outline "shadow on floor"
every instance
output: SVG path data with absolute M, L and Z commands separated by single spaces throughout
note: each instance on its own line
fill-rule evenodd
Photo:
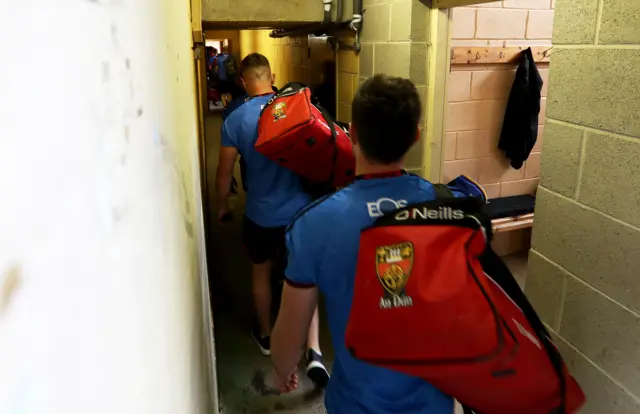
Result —
M 272 389 L 273 384 L 271 360 L 260 353 L 249 333 L 253 317 L 250 277 L 250 263 L 241 246 L 241 224 L 244 211 L 244 194 L 240 193 L 231 200 L 234 212 L 234 221 L 224 226 L 217 224 L 214 192 L 215 172 L 220 144 L 221 119 L 219 114 L 211 114 L 206 118 L 207 150 L 207 180 L 209 184 L 208 202 L 210 207 L 210 226 L 209 271 L 213 312 L 221 412 L 225 414 L 292 413 L 304 414 L 325 413 L 322 393 L 316 392 L 304 372 L 304 363 L 299 368 L 300 386 L 295 392 L 284 396 L 275 395 Z M 321 315 L 321 339 L 324 356 L 329 369 L 333 358 L 327 326 Z M 239 180 L 239 169 L 235 175 Z

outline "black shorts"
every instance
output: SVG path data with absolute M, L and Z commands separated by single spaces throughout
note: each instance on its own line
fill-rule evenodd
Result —
M 232 80 L 220 80 L 218 83 L 218 90 L 219 90 L 221 94 L 230 93 L 234 94 L 236 87 L 235 82 Z
M 286 227 L 281 227 L 267 228 L 260 226 L 245 216 L 244 219 L 242 233 L 242 241 L 253 264 L 262 264 L 269 260 L 279 260 L 284 257 L 285 245 L 285 233 Z

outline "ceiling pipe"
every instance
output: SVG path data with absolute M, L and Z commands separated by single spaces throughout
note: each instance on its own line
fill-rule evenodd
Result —
M 362 0 L 353 0 L 353 15 L 352 19 L 349 23 L 349 27 L 355 32 L 355 39 L 353 43 L 349 44 L 345 43 L 334 37 L 329 39 L 329 43 L 337 50 L 351 50 L 357 53 L 361 52 L 360 34 L 362 29 L 364 18 L 364 13 Z
M 324 17 L 323 24 L 327 25 L 327 24 L 331 23 L 332 19 L 331 13 L 332 7 L 332 0 L 323 0 L 324 8 Z
M 271 32 L 269 36 L 273 38 L 278 38 L 299 36 L 304 35 L 315 34 L 319 32 L 319 31 L 324 32 L 324 29 L 328 26 L 322 23 L 318 23 L 294 29 L 277 29 Z
M 360 35 L 363 23 L 363 15 L 364 13 L 363 8 L 363 4 L 362 0 L 353 0 L 353 16 L 351 21 L 350 26 L 355 32 L 355 41 L 353 45 L 354 50 L 359 53 L 361 49 L 360 39 Z
M 322 23 L 311 24 L 298 28 L 289 30 L 287 29 L 278 29 L 274 30 L 270 33 L 270 37 L 275 38 L 291 37 L 312 34 L 316 36 L 322 36 L 332 29 L 339 28 L 342 22 L 343 12 L 343 0 L 337 0 L 336 9 L 336 21 L 333 23 L 331 13 L 333 0 L 323 0 L 324 19 Z
M 338 23 L 342 23 L 343 13 L 343 0 L 337 0 L 336 14 L 336 18 L 335 22 Z

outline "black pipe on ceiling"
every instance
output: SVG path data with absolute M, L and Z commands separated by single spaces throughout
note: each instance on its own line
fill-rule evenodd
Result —
M 332 0 L 323 0 L 324 19 L 322 23 L 317 23 L 308 25 L 294 29 L 278 29 L 274 30 L 270 33 L 270 37 L 277 38 L 312 34 L 318 36 L 325 35 L 329 29 L 340 27 L 339 26 L 342 20 L 343 10 L 343 0 L 337 0 L 336 9 L 336 21 L 333 23 L 331 14 L 332 8 Z

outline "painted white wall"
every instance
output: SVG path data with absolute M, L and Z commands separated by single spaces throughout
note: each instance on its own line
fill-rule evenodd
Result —
M 197 157 L 197 130 L 189 0 L 34 0 L 0 2 L 0 414 L 171 414 L 212 413 L 214 403 L 209 391 L 212 341 L 211 331 L 202 329 L 211 312 L 202 306 L 206 279 Z

